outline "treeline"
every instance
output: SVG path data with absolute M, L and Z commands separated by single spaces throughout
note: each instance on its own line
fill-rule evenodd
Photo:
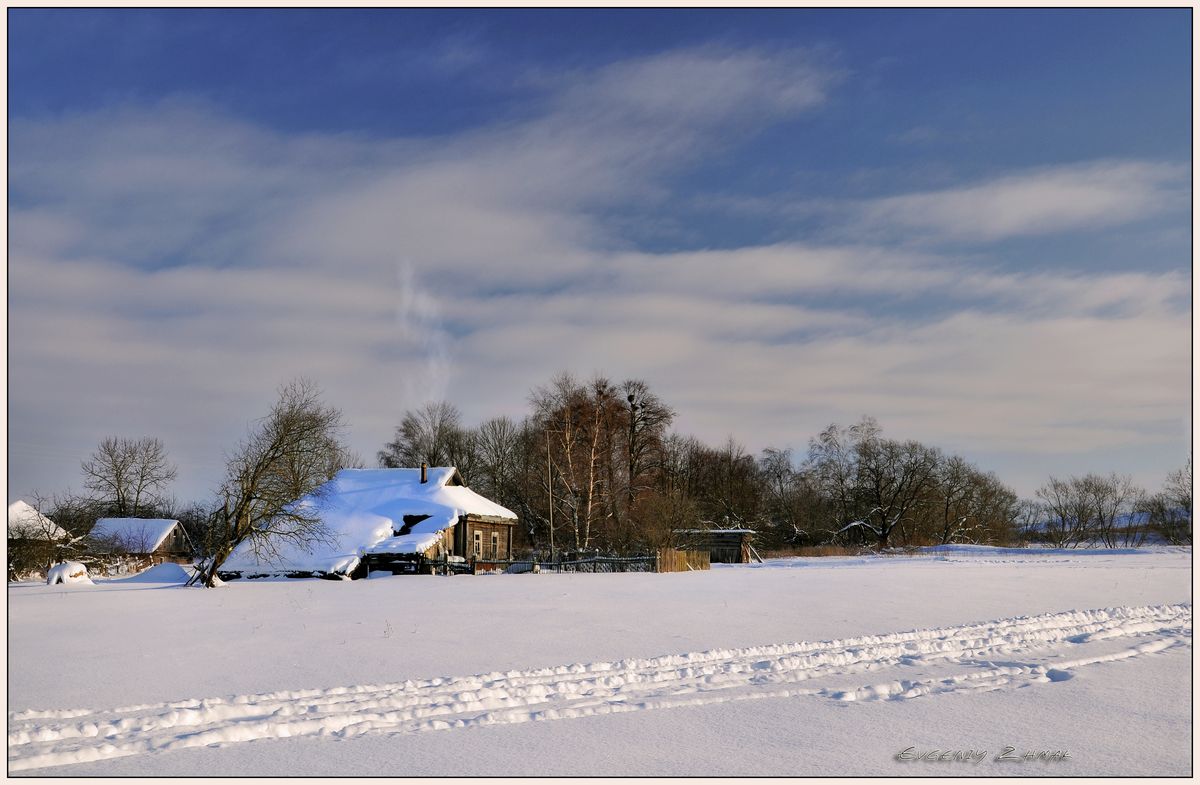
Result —
M 528 413 L 519 421 L 500 415 L 470 428 L 451 402 L 432 402 L 407 412 L 376 458 L 382 467 L 457 466 L 470 487 L 520 515 L 518 547 L 530 551 L 634 553 L 673 543 L 679 529 L 740 528 L 753 529 L 759 551 L 785 551 L 813 546 L 896 547 L 957 543 L 1000 545 L 1037 541 L 1060 547 L 1137 545 L 1149 541 L 1191 543 L 1192 486 L 1191 462 L 1168 477 L 1162 489 L 1150 494 L 1121 475 L 1051 478 L 1025 501 L 995 475 L 964 458 L 918 441 L 889 439 L 869 416 L 852 426 L 831 425 L 809 439 L 805 453 L 771 447 L 754 456 L 732 438 L 717 446 L 672 431 L 676 412 L 642 380 L 581 379 L 563 372 L 530 393 Z M 219 493 L 212 499 L 182 505 L 168 492 L 177 472 L 159 439 L 106 438 L 81 466 L 85 491 L 28 500 L 70 535 L 53 543 L 9 540 L 9 573 L 17 560 L 35 565 L 97 547 L 83 540 L 100 516 L 179 519 L 208 567 L 204 579 L 210 583 L 221 560 L 243 540 L 268 554 L 280 540 L 314 543 L 328 537 L 318 518 L 291 504 L 345 468 L 364 464 L 345 447 L 341 411 L 327 405 L 313 383 L 300 380 L 282 386 L 272 412 L 257 422 L 230 455 Z
M 1191 544 L 1192 470 L 1190 459 L 1185 467 L 1170 474 L 1159 493 L 1148 494 L 1125 476 L 1092 474 L 1064 479 L 1052 478 L 1036 492 L 1038 498 L 1027 515 L 1023 539 L 1039 541 L 1058 547 L 1078 547 L 1084 545 L 1099 545 L 1107 547 L 1135 547 L 1153 539 L 1175 544 Z
M 469 486 L 520 514 L 526 548 L 564 550 L 627 553 L 673 543 L 675 530 L 690 528 L 749 528 L 760 550 L 787 550 L 819 545 L 890 547 L 955 543 L 1006 544 L 1033 541 L 1062 546 L 1142 544 L 1149 537 L 1176 544 L 1191 542 L 1191 464 L 1171 475 L 1162 491 L 1151 495 L 1120 475 L 1050 478 L 1033 500 L 1022 500 L 994 474 L 961 457 L 917 441 L 889 439 L 869 416 L 849 428 L 833 424 L 810 439 L 806 453 L 796 456 L 790 448 L 769 448 L 754 456 L 732 438 L 717 447 L 671 431 L 676 412 L 641 380 L 580 379 L 564 372 L 530 394 L 530 412 L 520 422 L 501 416 L 467 428 L 458 409 L 445 400 L 408 411 L 377 457 L 380 466 L 457 465 Z

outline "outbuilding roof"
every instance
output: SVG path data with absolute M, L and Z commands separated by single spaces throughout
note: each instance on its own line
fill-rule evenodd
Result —
M 69 534 L 46 516 L 27 503 L 22 500 L 18 500 L 8 505 L 7 537 L 17 539 L 64 540 L 69 538 Z
M 158 548 L 166 539 L 179 521 L 171 519 L 122 518 L 100 518 L 88 535 L 93 540 L 113 541 L 128 551 L 138 553 L 149 553 Z

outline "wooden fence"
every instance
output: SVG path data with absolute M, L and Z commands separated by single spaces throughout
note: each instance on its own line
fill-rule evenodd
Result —
M 682 551 L 670 548 L 660 548 L 655 553 L 625 557 L 592 555 L 554 561 L 532 560 L 487 560 L 451 561 L 447 559 L 428 559 L 418 554 L 414 555 L 366 554 L 351 577 L 368 579 L 372 571 L 387 571 L 397 574 L 445 575 L 490 572 L 524 573 L 533 572 L 580 573 L 623 573 L 627 572 L 660 573 L 705 570 L 710 569 L 710 554 L 706 551 Z M 238 572 L 217 572 L 222 580 L 268 577 L 269 573 L 245 574 Z M 341 576 L 309 572 L 287 573 L 288 577 L 325 577 L 337 579 Z
M 706 570 L 710 569 L 710 554 L 706 551 L 681 551 L 670 548 L 662 548 L 651 554 L 628 557 L 602 556 L 587 556 L 555 561 L 537 560 L 489 561 L 486 565 L 486 571 L 517 573 L 537 572 L 556 573 L 618 573 L 631 572 L 658 573 Z
M 607 573 L 630 572 L 655 572 L 655 558 L 651 555 L 646 556 L 622 557 L 597 556 L 580 558 L 555 562 L 539 562 L 539 571 L 547 572 Z
M 670 572 L 681 572 L 710 569 L 710 553 L 706 551 L 683 551 L 670 548 L 660 548 L 657 552 L 656 558 L 657 562 L 657 572 L 663 573 Z

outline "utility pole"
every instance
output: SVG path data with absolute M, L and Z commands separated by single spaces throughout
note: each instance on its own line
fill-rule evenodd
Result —
M 547 476 L 547 486 L 549 498 L 549 514 L 548 518 L 549 522 L 551 560 L 552 564 L 556 561 L 555 554 L 553 521 L 553 502 L 551 468 L 550 447 L 550 431 L 547 427 L 546 436 Z

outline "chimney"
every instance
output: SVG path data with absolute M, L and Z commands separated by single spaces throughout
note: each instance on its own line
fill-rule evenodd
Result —
M 426 462 L 422 462 L 421 467 L 421 477 L 420 482 L 423 484 L 427 483 L 427 470 L 428 466 Z

